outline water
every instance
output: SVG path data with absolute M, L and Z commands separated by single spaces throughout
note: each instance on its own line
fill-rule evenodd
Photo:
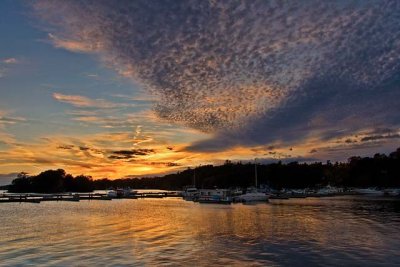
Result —
M 391 266 L 400 265 L 400 201 L 391 199 L 373 199 L 362 197 L 336 197 L 336 198 L 273 200 L 268 204 L 245 205 L 241 204 L 228 205 L 201 204 L 175 199 L 148 199 L 101 201 L 22 203 L 0 203 L 0 266 L 157 266 L 162 265 L 185 266 L 227 265 L 234 266 L 306 266 L 310 265 L 325 266 L 351 265 L 364 266 Z

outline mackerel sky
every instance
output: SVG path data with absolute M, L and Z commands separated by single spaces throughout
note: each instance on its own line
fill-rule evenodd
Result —
M 395 0 L 282 1 L 101 1 L 20 1 L 2 0 L 0 6 L 0 180 L 22 171 L 36 173 L 51 168 L 63 168 L 75 174 L 86 173 L 96 178 L 152 175 L 166 173 L 201 164 L 218 164 L 227 159 L 244 161 L 258 157 L 261 161 L 312 161 L 345 160 L 352 155 L 367 155 L 392 151 L 399 146 L 400 102 L 400 2 Z

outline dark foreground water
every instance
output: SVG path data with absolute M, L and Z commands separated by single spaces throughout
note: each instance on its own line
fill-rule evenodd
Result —
M 391 266 L 400 265 L 400 200 L 376 199 L 356 197 L 338 197 L 332 198 L 285 200 L 273 200 L 268 204 L 246 205 L 239 204 L 229 205 L 199 204 L 176 199 L 154 199 L 66 202 L 45 202 L 38 204 L 25 204 L 6 203 L 0 204 L 0 266 L 126 266 L 157 266 L 161 265 L 186 266 L 228 265 L 232 266 L 318 266 L 341 266 L 345 265 L 370 266 Z

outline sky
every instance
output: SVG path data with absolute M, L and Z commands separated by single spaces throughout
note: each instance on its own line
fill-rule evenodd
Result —
M 261 162 L 286 161 L 312 162 L 317 161 L 346 161 L 349 156 L 391 152 L 400 146 L 400 2 L 395 0 L 277 1 L 152 0 L 120 1 L 99 0 L 65 1 L 43 0 L 34 1 L 2 0 L 0 7 L 0 181 L 7 181 L 22 171 L 35 174 L 48 169 L 61 168 L 72 174 L 87 174 L 99 179 L 159 175 L 205 164 L 222 164 L 225 160 L 246 161 L 256 158 Z

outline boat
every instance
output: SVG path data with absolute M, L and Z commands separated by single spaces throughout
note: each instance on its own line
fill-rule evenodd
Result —
M 107 192 L 107 196 L 113 198 L 118 198 L 129 197 L 137 193 L 137 191 L 133 191 L 129 188 L 118 188 L 116 189 L 111 189 Z
M 197 199 L 199 203 L 205 203 L 224 204 L 231 204 L 232 202 L 231 191 L 227 189 L 200 189 L 199 192 L 198 199 Z
M 260 190 L 256 187 L 258 186 L 257 175 L 257 168 L 256 159 L 255 162 L 255 173 L 254 171 L 255 177 L 255 187 L 248 188 L 246 191 L 246 193 L 238 196 L 234 197 L 234 201 L 237 202 L 263 202 L 268 201 L 268 199 L 269 195 L 264 191 L 265 192 L 260 192 Z
M 184 200 L 194 201 L 195 200 L 198 198 L 199 193 L 197 188 L 193 186 L 188 186 L 183 188 L 185 189 L 182 192 L 182 196 Z
M 379 196 L 383 196 L 384 194 L 385 193 L 381 190 L 376 189 L 378 188 L 357 188 L 359 189 L 354 189 L 354 191 L 360 194 L 364 195 Z
M 184 187 L 182 192 L 182 196 L 184 200 L 192 201 L 196 201 L 198 199 L 199 193 L 197 188 L 196 187 L 196 170 L 194 167 L 193 172 L 193 185 L 186 186 Z
M 333 196 L 343 192 L 344 191 L 340 188 L 333 187 L 329 185 L 326 186 L 317 190 L 316 193 L 317 196 Z
M 118 195 L 117 196 L 117 191 L 113 190 L 109 190 L 107 193 L 107 196 L 112 198 L 116 198 Z
M 234 196 L 238 196 L 243 194 L 243 192 L 242 188 L 235 188 L 231 190 L 231 194 L 234 198 Z
M 249 191 L 239 196 L 235 197 L 234 201 L 237 202 L 263 202 L 268 201 L 269 197 L 270 196 L 265 193 L 264 193 L 256 191 Z
M 400 196 L 400 189 L 393 188 L 391 189 L 385 189 L 384 191 L 384 195 L 387 196 Z

